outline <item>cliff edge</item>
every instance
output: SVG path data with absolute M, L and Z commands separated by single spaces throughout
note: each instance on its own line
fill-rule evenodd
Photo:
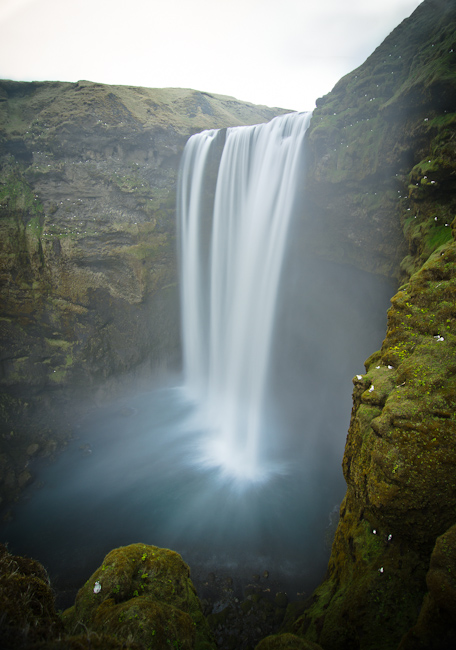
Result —
M 318 101 L 308 138 L 314 158 L 308 169 L 314 214 L 320 218 L 321 229 L 318 233 L 321 256 L 339 255 L 340 259 L 397 279 L 401 284 L 388 313 L 387 333 L 381 349 L 366 360 L 365 371 L 354 377 L 353 407 L 343 462 L 347 488 L 325 581 L 313 594 L 305 611 L 288 630 L 330 650 L 396 648 L 403 650 L 453 648 L 456 641 L 455 525 L 456 521 L 456 291 L 456 2 L 427 0 L 397 28 L 360 68 L 343 78 L 327 96 Z

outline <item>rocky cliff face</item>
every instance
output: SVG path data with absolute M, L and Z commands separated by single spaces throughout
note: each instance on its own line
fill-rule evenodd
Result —
M 301 245 L 322 257 L 397 279 L 401 286 L 392 301 L 384 345 L 366 361 L 366 369 L 354 378 L 353 409 L 343 463 L 347 489 L 326 578 L 308 602 L 306 611 L 288 627 L 298 648 L 317 642 L 326 650 L 454 648 L 456 641 L 456 495 L 455 466 L 456 342 L 456 6 L 454 0 L 426 0 L 409 19 L 403 22 L 360 68 L 343 78 L 330 94 L 318 101 L 308 136 L 309 156 L 306 184 L 311 218 L 302 220 L 307 233 Z M 3 300 L 6 307 L 1 322 L 6 342 L 2 349 L 4 430 L 1 474 L 14 486 L 29 479 L 17 459 L 46 447 L 46 436 L 25 448 L 21 431 L 8 425 L 15 410 L 22 414 L 32 386 L 37 396 L 48 396 L 51 388 L 92 385 L 133 368 L 171 363 L 178 355 L 176 283 L 173 236 L 173 195 L 179 154 L 187 137 L 197 129 L 266 120 L 274 113 L 193 91 L 158 91 L 107 87 L 94 84 L 18 84 L 3 82 L 1 221 Z M 266 647 L 284 647 L 291 637 L 273 639 Z
M 343 462 L 347 488 L 325 582 L 314 593 L 305 612 L 290 629 L 329 650 L 395 648 L 452 648 L 456 642 L 455 524 L 456 520 L 456 252 L 456 3 L 427 0 L 397 28 L 361 67 L 342 79 L 330 94 L 318 101 L 309 136 L 313 159 L 308 168 L 314 215 L 320 219 L 320 254 L 357 264 L 363 268 L 398 278 L 402 283 L 388 313 L 388 327 L 383 347 L 366 361 L 366 370 L 354 378 L 353 409 Z
M 317 101 L 309 133 L 309 170 L 306 194 L 309 198 L 312 213 L 319 223 L 315 233 L 321 256 L 352 264 L 371 272 L 403 279 L 419 268 L 433 250 L 452 237 L 450 227 L 454 186 L 454 164 L 452 138 L 456 100 L 453 2 L 444 0 L 425 1 L 413 15 L 396 28 L 362 66 L 340 80 L 331 93 Z
M 49 441 L 50 429 L 56 430 L 56 412 L 75 395 L 101 399 L 113 382 L 124 385 L 127 375 L 146 376 L 160 368 L 176 368 L 179 362 L 179 321 L 175 250 L 175 208 L 176 180 L 181 153 L 188 137 L 199 130 L 266 121 L 284 111 L 242 103 L 230 98 L 188 90 L 112 87 L 83 81 L 76 83 L 22 83 L 2 81 L 0 85 L 0 277 L 2 312 L 0 322 L 0 370 L 3 452 L 0 457 L 2 481 L 0 492 L 10 496 L 31 478 L 24 465 L 28 456 L 55 450 L 56 440 Z

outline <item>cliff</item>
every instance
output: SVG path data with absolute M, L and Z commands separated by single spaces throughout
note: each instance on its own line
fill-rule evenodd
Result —
M 331 93 L 318 100 L 309 135 L 310 155 L 307 191 L 313 214 L 321 221 L 316 235 L 320 245 L 319 254 L 388 276 L 405 278 L 420 267 L 434 249 L 452 237 L 447 217 L 452 214 L 450 204 L 436 211 L 436 202 L 448 204 L 454 185 L 454 169 L 451 142 L 456 97 L 454 51 L 453 2 L 424 2 L 414 14 L 395 29 L 362 66 L 340 80 Z
M 100 400 L 129 384 L 158 370 L 176 368 L 179 363 L 179 316 L 175 251 L 175 192 L 179 160 L 187 138 L 199 130 L 263 122 L 284 111 L 243 103 L 234 99 L 191 90 L 114 87 L 83 81 L 76 83 L 24 83 L 0 81 L 0 290 L 2 309 L 0 321 L 0 400 L 2 448 L 0 455 L 0 497 L 10 498 L 32 478 L 26 468 L 27 458 L 38 453 L 52 454 L 66 434 L 63 416 L 77 399 Z
M 386 337 L 380 350 L 367 359 L 365 371 L 354 378 L 353 407 L 343 462 L 347 487 L 326 578 L 307 604 L 307 609 L 288 630 L 331 650 L 381 648 L 453 648 L 456 641 L 455 525 L 456 521 L 456 415 L 456 55 L 456 3 L 427 0 L 391 34 L 360 68 L 343 78 L 328 95 L 318 101 L 308 138 L 313 158 L 309 164 L 308 183 L 320 255 L 358 265 L 368 270 L 397 278 L 402 283 L 389 310 Z
M 318 643 L 325 650 L 454 648 L 456 636 L 456 481 L 455 477 L 456 329 L 456 5 L 454 0 L 425 0 L 359 68 L 342 79 L 317 105 L 308 135 L 309 154 L 306 184 L 308 211 L 301 220 L 307 235 L 298 242 L 303 251 L 398 280 L 400 287 L 392 302 L 384 345 L 366 361 L 366 369 L 354 378 L 353 407 L 343 464 L 347 488 L 326 577 L 297 618 L 290 605 L 286 635 L 264 643 L 264 647 L 308 647 Z M 173 197 L 179 154 L 188 136 L 197 129 L 265 120 L 280 113 L 193 91 L 111 88 L 94 84 L 18 84 L 3 81 L 1 225 L 3 305 L 7 305 L 1 321 L 6 342 L 1 350 L 4 417 L 2 466 L 3 490 L 10 493 L 29 478 L 21 463 L 28 454 L 54 449 L 35 411 L 28 407 L 35 437 L 10 423 L 15 412 L 23 414 L 32 394 L 43 403 L 52 395 L 80 386 L 95 390 L 103 382 L 129 371 L 174 364 L 178 357 L 178 319 L 174 254 Z

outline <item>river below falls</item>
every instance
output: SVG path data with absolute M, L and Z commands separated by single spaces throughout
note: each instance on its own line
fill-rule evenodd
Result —
M 303 268 L 307 281 L 298 283 L 299 292 L 288 282 L 279 300 L 275 344 L 271 357 L 267 399 L 264 406 L 260 467 L 252 481 L 205 462 L 207 445 L 218 438 L 179 382 L 126 397 L 96 410 L 73 424 L 75 439 L 55 461 L 35 460 L 31 469 L 36 478 L 15 505 L 11 521 L 1 524 L 0 539 L 13 554 L 29 555 L 47 568 L 61 608 L 71 605 L 78 590 L 113 548 L 138 542 L 173 549 L 191 566 L 192 578 L 199 591 L 211 573 L 229 581 L 238 593 L 256 577 L 268 572 L 268 589 L 286 592 L 291 600 L 310 593 L 324 577 L 338 515 L 338 509 L 346 489 L 341 467 L 351 408 L 352 377 L 363 370 L 363 361 L 380 346 L 385 331 L 386 311 L 393 289 L 391 283 L 344 266 L 314 263 Z
M 76 426 L 77 437 L 53 463 L 39 463 L 34 468 L 37 478 L 14 509 L 14 519 L 3 527 L 3 538 L 12 553 L 35 557 L 47 568 L 53 584 L 63 603 L 69 605 L 76 591 L 102 562 L 104 556 L 114 547 L 139 542 L 177 550 L 191 567 L 195 583 L 203 582 L 211 572 L 232 578 L 238 587 L 248 584 L 254 576 L 269 572 L 269 583 L 295 597 L 297 592 L 313 588 L 322 576 L 329 556 L 331 535 L 334 527 L 334 513 L 345 489 L 342 477 L 335 483 L 316 473 L 299 455 L 281 464 L 279 472 L 268 476 L 263 482 L 245 483 L 223 476 L 218 469 L 203 467 L 198 461 L 198 450 L 209 432 L 197 428 L 194 405 L 188 401 L 181 387 L 168 387 L 134 396 L 93 412 Z

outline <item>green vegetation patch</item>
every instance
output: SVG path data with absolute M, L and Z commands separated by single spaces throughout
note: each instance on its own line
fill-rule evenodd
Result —
M 1 209 L 0 214 L 5 213 L 9 214 L 17 212 L 21 214 L 27 214 L 38 219 L 43 213 L 43 207 L 41 202 L 30 186 L 23 177 L 19 169 L 12 168 L 9 169 L 9 173 L 5 174 L 0 182 L 0 205 Z

